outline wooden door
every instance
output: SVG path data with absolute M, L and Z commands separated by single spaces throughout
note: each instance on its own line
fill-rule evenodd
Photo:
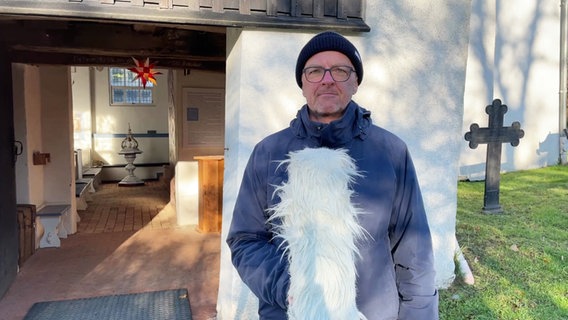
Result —
M 0 84 L 0 193 L 0 298 L 4 295 L 16 277 L 18 264 L 18 241 L 16 197 L 15 174 L 14 141 L 12 82 L 11 63 L 6 50 L 0 45 Z

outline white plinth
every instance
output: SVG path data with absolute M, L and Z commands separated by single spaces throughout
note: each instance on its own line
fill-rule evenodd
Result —
M 199 199 L 198 186 L 198 165 L 197 161 L 178 161 L 175 168 L 175 200 L 177 224 L 181 226 L 188 225 L 198 225 L 198 203 Z

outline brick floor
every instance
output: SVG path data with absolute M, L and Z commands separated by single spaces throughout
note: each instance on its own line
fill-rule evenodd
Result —
M 61 241 L 61 248 L 41 248 L 25 262 L 7 293 L 0 300 L 0 320 L 18 320 L 23 318 L 34 302 L 60 300 L 181 288 L 188 289 L 193 320 L 204 320 L 215 319 L 219 279 L 220 235 L 213 233 L 204 234 L 196 231 L 196 226 L 177 226 L 174 209 L 169 202 L 169 187 L 158 181 L 152 181 L 141 187 L 119 187 L 115 184 L 102 184 L 92 198 L 86 211 L 80 211 L 81 220 L 78 226 L 78 232 Z
M 96 199 L 96 201 L 88 201 L 89 206 L 83 211 L 78 211 L 81 217 L 81 221 L 78 225 L 78 232 L 83 233 L 101 233 L 127 231 L 137 231 L 143 228 L 158 229 L 167 229 L 175 227 L 175 218 L 170 211 L 163 210 L 169 205 L 169 191 L 161 181 L 147 181 L 144 186 L 119 186 L 115 183 L 105 183 L 100 185 L 96 193 L 90 197 Z

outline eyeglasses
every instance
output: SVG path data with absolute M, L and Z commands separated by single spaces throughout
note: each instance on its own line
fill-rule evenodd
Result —
M 336 66 L 331 68 L 315 67 L 308 67 L 303 70 L 303 72 L 307 81 L 313 83 L 318 83 L 322 81 L 324 77 L 326 72 L 330 71 L 329 72 L 333 80 L 337 82 L 343 82 L 347 81 L 355 70 L 348 66 Z

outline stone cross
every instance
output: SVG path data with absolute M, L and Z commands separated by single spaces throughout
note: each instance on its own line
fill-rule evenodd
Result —
M 469 147 L 473 149 L 477 148 L 478 144 L 487 144 L 486 167 L 484 202 L 483 213 L 502 213 L 503 209 L 499 203 L 499 191 L 502 143 L 510 143 L 514 147 L 519 145 L 519 139 L 524 136 L 524 132 L 520 127 L 520 122 L 513 122 L 510 127 L 503 127 L 503 117 L 509 108 L 498 99 L 494 99 L 491 105 L 486 106 L 485 112 L 489 115 L 489 123 L 487 128 L 481 128 L 475 123 L 470 126 L 470 131 L 465 134 L 465 140 L 469 142 Z

